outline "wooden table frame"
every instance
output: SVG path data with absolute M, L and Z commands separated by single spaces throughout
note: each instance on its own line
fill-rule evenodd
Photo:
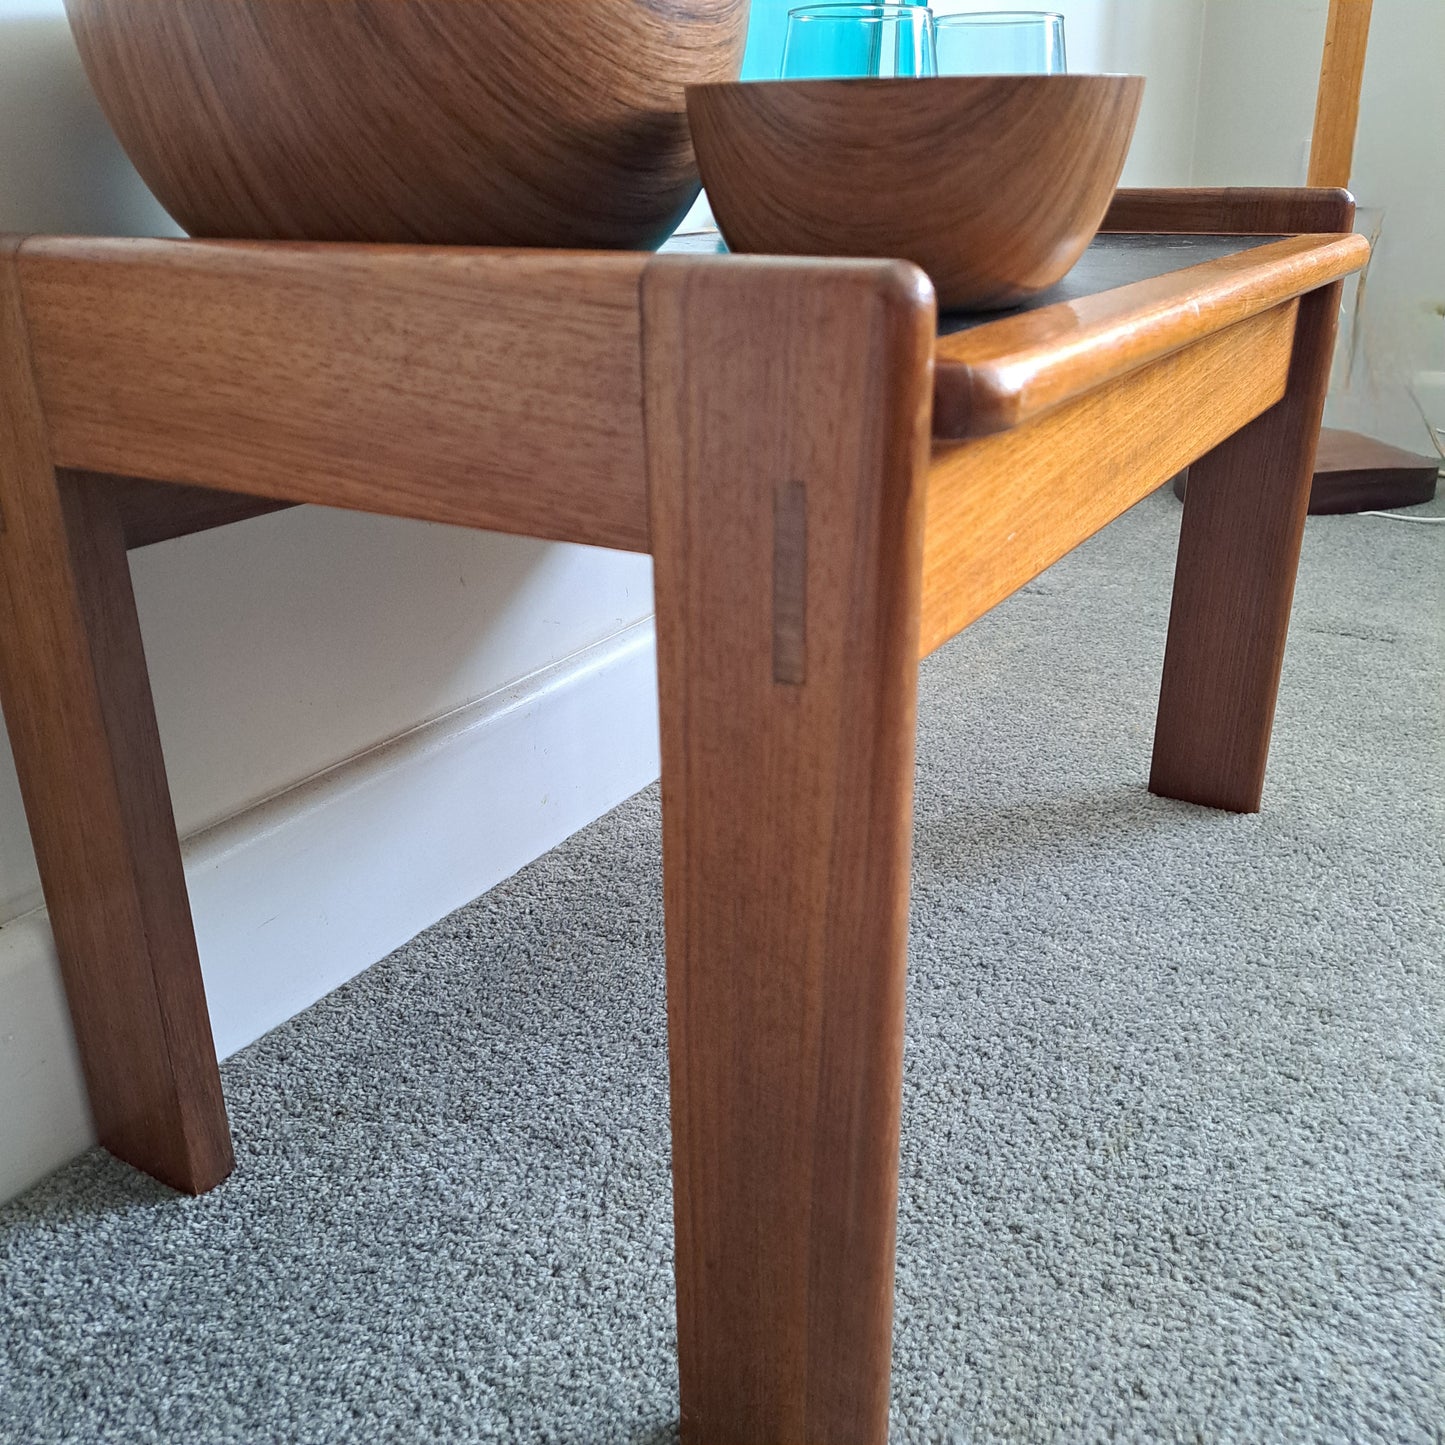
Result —
M 655 557 L 662 728 L 667 963 L 682 1414 L 686 1440 L 714 1445 L 879 1445 L 887 1431 L 917 661 L 1191 461 L 1150 782 L 1154 792 L 1245 812 L 1258 807 L 1342 278 L 1365 260 L 1345 192 L 1120 192 L 1106 226 L 1114 231 L 1279 233 L 1285 238 L 1162 277 L 940 336 L 927 280 L 905 263 L 49 238 L 0 241 L 0 687 L 98 1130 L 111 1152 L 182 1190 L 209 1190 L 233 1167 L 228 1129 L 126 558 L 127 547 L 304 502 L 648 552 Z

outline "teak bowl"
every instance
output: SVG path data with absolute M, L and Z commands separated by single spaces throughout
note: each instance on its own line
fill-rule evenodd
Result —
M 656 246 L 669 233 L 696 195 L 698 178 L 684 110 L 687 83 L 728 80 L 738 74 L 746 29 L 748 0 L 610 0 L 567 6 L 536 0 L 66 0 L 71 26 L 93 86 L 119 138 L 148 185 L 179 223 L 195 236 L 633 248 Z
M 930 273 L 942 307 L 986 309 L 1014 305 L 1058 282 L 1088 246 L 1104 217 L 1127 156 L 1143 92 L 1143 77 L 1104 75 L 1032 75 L 907 79 L 792 81 L 694 86 L 688 90 L 688 113 L 705 187 L 724 238 L 733 251 L 905 259 L 914 261 Z

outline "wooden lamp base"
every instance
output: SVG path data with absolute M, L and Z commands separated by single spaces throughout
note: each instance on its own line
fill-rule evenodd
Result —
M 1343 513 L 1414 506 L 1434 499 L 1440 459 L 1418 455 L 1351 431 L 1326 428 L 1321 431 L 1316 457 L 1309 510 L 1311 514 Z

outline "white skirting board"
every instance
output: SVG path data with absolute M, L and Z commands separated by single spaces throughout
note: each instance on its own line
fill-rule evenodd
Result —
M 217 1049 L 223 1058 L 310 1005 L 454 909 L 480 895 L 656 778 L 659 768 L 653 627 L 648 620 L 506 689 L 359 755 L 184 842 L 185 867 Z M 0 927 L 0 1201 L 13 1196 L 87 1147 L 93 1137 L 46 915 L 39 909 Z

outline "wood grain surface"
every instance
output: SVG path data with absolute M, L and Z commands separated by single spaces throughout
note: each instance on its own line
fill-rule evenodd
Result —
M 1086 248 L 1107 208 L 1128 151 L 1144 87 L 1140 76 L 951 76 L 924 80 L 836 80 L 697 86 L 688 89 L 689 118 L 711 206 L 729 246 L 737 252 L 867 257 L 892 256 L 914 261 L 930 273 L 942 307 L 1006 307 L 1055 283 Z M 966 137 L 966 145 L 940 143 L 948 136 Z
M 1019 428 L 960 444 L 935 444 L 929 478 L 920 653 L 927 655 L 1184 467 L 1281 399 L 1285 390 L 1298 302 L 1286 302 L 1115 380 Z
M 20 270 L 32 323 L 36 369 L 58 466 L 192 484 L 282 501 L 308 502 L 635 550 L 648 546 L 637 285 L 647 258 L 622 255 L 163 241 L 33 240 L 20 252 Z
M 1373 0 L 1330 0 L 1311 143 L 1307 182 L 1312 186 L 1347 186 L 1350 182 Z
M 1015 427 L 1212 333 L 1270 309 L 1360 268 L 1369 255 L 1368 241 L 1358 235 L 1294 236 L 1092 296 L 1002 319 L 989 325 L 940 337 L 938 341 L 934 433 L 940 440 L 985 435 Z
M 1150 783 L 1156 794 L 1239 812 L 1259 810 L 1294 586 L 1342 290 L 1336 282 L 1302 300 L 1286 398 L 1191 466 L 1178 555 Z
M 0 240 L 0 601 L 0 691 L 99 1139 L 114 1154 L 179 1189 L 200 1192 L 221 1181 L 233 1165 L 224 1107 L 118 512 L 109 489 L 94 478 L 57 476 L 52 466 L 28 357 L 27 334 L 13 242 Z
M 1353 223 L 1354 201 L 1346 189 L 1324 186 L 1308 188 L 1236 188 L 1122 189 L 1117 192 L 1100 228 L 1102 232 L 1289 235 L 1348 231 Z
M 651 247 L 665 238 L 696 195 L 697 178 L 684 107 L 685 84 L 735 78 L 746 29 L 747 0 L 614 0 L 590 5 L 510 0 L 66 0 L 71 25 L 93 87 L 122 143 L 148 185 L 184 228 L 202 237 L 622 248 Z
M 664 848 L 682 1431 L 690 1445 L 884 1445 L 887 1435 L 921 548 L 933 303 L 921 273 L 900 264 L 659 260 L 644 281 L 648 421 L 662 720 Z

